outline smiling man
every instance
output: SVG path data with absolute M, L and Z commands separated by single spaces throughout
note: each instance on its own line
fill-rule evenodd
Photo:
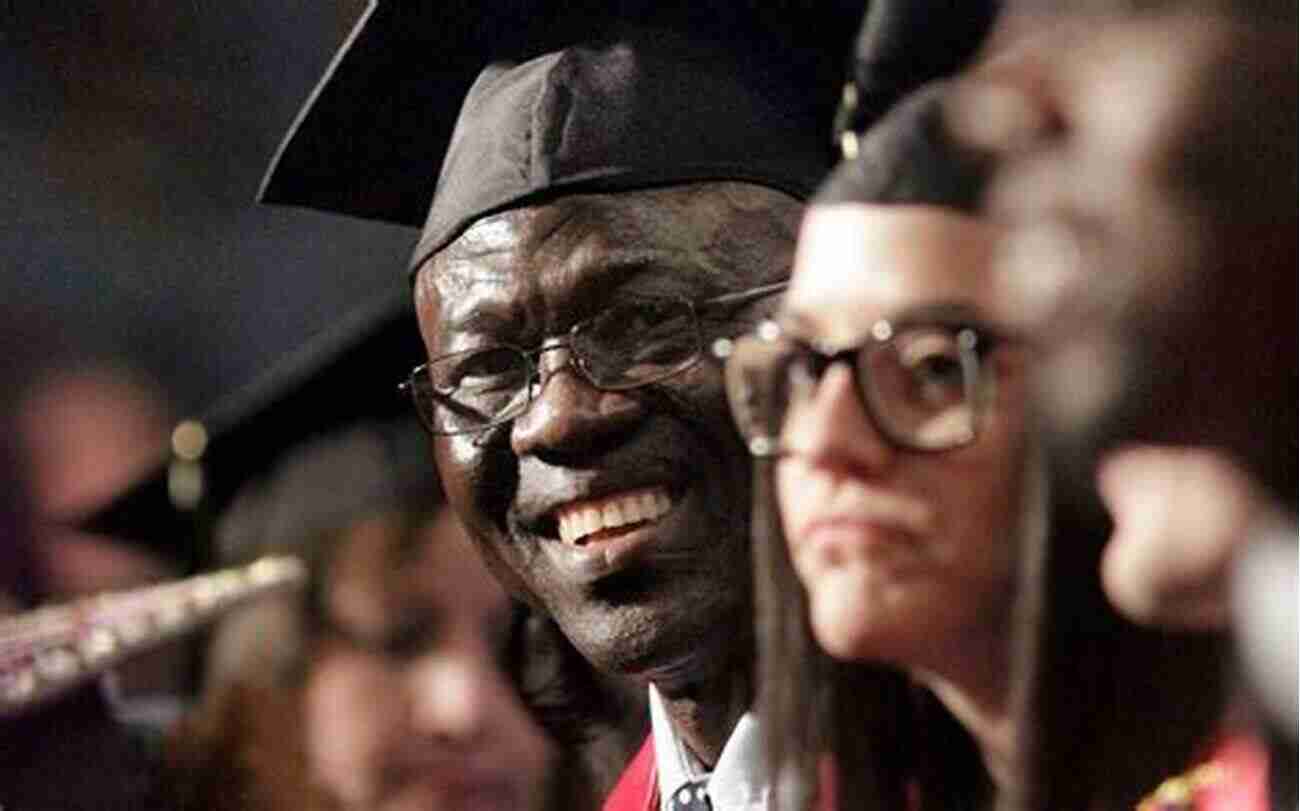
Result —
M 491 23 L 405 18 L 384 6 L 352 42 L 279 156 L 263 199 L 424 225 L 411 267 L 415 306 L 429 361 L 415 369 L 406 385 L 429 432 L 448 497 L 496 574 L 513 592 L 543 608 L 592 666 L 646 686 L 650 699 L 652 733 L 608 800 L 605 808 L 767 808 L 772 798 L 755 721 L 746 715 L 754 690 L 749 546 L 750 474 L 747 455 L 728 417 L 720 367 L 708 351 L 772 311 L 790 264 L 802 201 L 829 168 L 829 125 L 859 4 L 790 3 L 771 13 L 756 3 L 659 3 L 639 14 L 633 3 L 593 4 L 560 20 L 519 13 L 498 37 L 484 35 Z M 453 129 L 432 112 L 429 96 L 451 81 L 457 49 L 418 41 L 420 30 L 462 37 L 461 51 L 499 56 L 470 82 Z M 917 80 L 957 66 L 965 53 L 942 38 L 934 53 L 908 52 Z M 427 219 L 410 218 L 429 164 L 438 180 Z
M 416 384 L 433 430 L 452 434 L 436 441 L 436 456 L 452 499 L 502 576 L 545 607 L 574 645 L 597 667 L 654 683 L 652 718 L 664 713 L 701 772 L 718 763 L 732 727 L 749 702 L 748 475 L 741 446 L 726 421 L 718 369 L 701 357 L 704 343 L 740 328 L 736 321 L 712 321 L 706 314 L 719 291 L 745 292 L 784 277 L 799 209 L 793 198 L 770 189 L 742 184 L 705 183 L 650 191 L 579 195 L 482 219 L 420 269 L 415 302 L 432 362 Z M 750 242 L 759 254 L 756 264 L 739 264 L 721 231 Z M 507 347 L 542 348 L 535 356 Z M 755 305 L 739 305 L 731 310 L 743 315 Z
M 767 793 L 753 721 L 740 721 L 753 697 L 748 527 L 749 471 L 743 447 L 728 420 L 719 366 L 707 354 L 710 343 L 736 334 L 770 309 L 788 271 L 803 194 L 824 169 L 824 146 L 811 117 L 800 115 L 795 86 L 777 73 L 757 71 L 724 43 L 658 31 L 634 30 L 518 64 L 492 66 L 477 80 L 463 107 L 413 267 L 416 310 L 430 361 L 416 370 L 407 385 L 435 442 L 435 456 L 450 498 L 498 575 L 518 593 L 542 606 L 586 659 L 601 670 L 649 684 L 653 740 L 606 807 L 648 807 L 657 793 L 666 808 L 678 794 L 722 808 L 766 807 Z

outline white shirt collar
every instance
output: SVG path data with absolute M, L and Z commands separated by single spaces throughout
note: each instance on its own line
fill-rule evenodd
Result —
M 649 688 L 649 702 L 658 781 L 662 809 L 668 810 L 671 793 L 687 781 L 708 777 L 708 791 L 714 811 L 765 811 L 770 804 L 771 784 L 765 770 L 763 737 L 757 718 L 751 711 L 742 716 L 724 746 L 714 769 L 711 774 L 678 738 L 657 690 L 652 684 Z

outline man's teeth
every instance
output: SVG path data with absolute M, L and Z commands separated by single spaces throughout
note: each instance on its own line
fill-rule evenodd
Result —
M 601 530 L 616 528 L 628 524 L 656 520 L 671 510 L 672 504 L 666 489 L 661 486 L 628 492 L 605 498 L 572 503 L 559 509 L 556 514 L 561 541 L 573 543 Z

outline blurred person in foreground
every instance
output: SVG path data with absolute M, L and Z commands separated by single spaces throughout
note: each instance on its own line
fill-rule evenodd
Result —
M 1210 501 L 1254 506 L 1232 512 L 1258 516 L 1261 528 L 1294 521 L 1296 461 L 1296 193 L 1296 45 L 1286 21 L 1202 9 L 1097 19 L 1068 17 L 982 67 L 967 96 L 954 105 L 954 122 L 964 136 L 1005 153 L 1005 166 L 989 202 L 991 214 L 1013 226 L 1003 247 L 1002 263 L 1020 283 L 1008 286 L 1008 312 L 1038 335 L 1047 351 L 1043 380 L 1044 415 L 1084 475 L 1104 457 L 1102 492 L 1117 503 L 1120 478 L 1156 487 L 1156 470 L 1186 469 L 1184 499 L 1193 491 L 1225 495 Z M 1222 623 L 1227 613 L 1225 559 L 1203 553 L 1161 572 L 1155 559 L 1116 549 L 1136 565 L 1115 567 L 1113 592 L 1124 608 L 1145 621 L 1197 625 Z M 1144 596 L 1118 569 L 1149 576 L 1152 590 Z M 1164 448 L 1119 450 L 1135 442 Z M 1144 521 L 1153 528 L 1165 519 L 1154 515 Z M 1205 450 L 1222 455 L 1208 464 Z
M 36 647 L 21 635 L 11 637 L 6 631 L 1 645 L 5 658 L 0 687 L 4 692 L 0 722 L 0 806 L 31 811 L 135 811 L 169 807 L 160 764 L 146 746 L 114 717 L 113 703 L 103 690 L 102 669 L 80 680 L 81 686 L 39 703 L 23 704 L 23 685 L 11 681 L 10 664 L 22 665 Z M 38 605 L 51 604 L 62 583 L 53 578 L 43 543 L 46 528 L 23 424 L 19 417 L 18 385 L 0 395 L 0 509 L 0 618 L 20 623 Z M 22 379 L 6 366 L 8 383 Z
M 992 168 L 992 154 L 956 141 L 944 114 L 953 85 L 932 85 L 904 101 L 858 140 L 858 155 L 843 163 L 814 198 L 804 219 L 789 293 L 776 320 L 739 345 L 728 364 L 729 391 L 738 422 L 773 479 L 759 490 L 756 548 L 764 719 L 772 724 L 772 766 L 820 787 L 817 807 L 1105 809 L 1133 807 L 1167 776 L 1182 770 L 1217 731 L 1224 694 L 1216 674 L 1223 647 L 1214 635 L 1172 635 L 1141 629 L 1115 614 L 1101 592 L 1098 564 L 1106 534 L 1052 503 L 1032 415 L 1033 348 L 1006 319 L 995 251 L 1003 230 L 978 210 Z
M 308 561 L 313 587 L 306 592 L 263 601 L 231 616 L 217 627 L 210 646 L 203 707 L 173 737 L 172 762 L 190 808 L 258 809 L 311 808 L 369 811 L 414 809 L 540 809 L 546 807 L 555 751 L 517 694 L 510 669 L 517 666 L 520 618 L 444 504 L 424 455 L 421 431 L 411 425 L 360 425 L 306 445 L 283 459 L 266 480 L 246 484 L 218 528 L 219 552 L 226 563 L 291 552 Z
M 1005 164 L 989 202 L 991 214 L 1011 226 L 1001 258 L 1009 280 L 1008 310 L 1043 344 L 1042 412 L 1058 451 L 1054 456 L 1077 487 L 1093 478 L 1117 528 L 1103 564 L 1107 592 L 1118 607 L 1137 621 L 1177 628 L 1231 627 L 1254 698 L 1277 742 L 1275 803 L 1294 807 L 1296 786 L 1297 658 L 1296 403 L 1297 379 L 1296 107 L 1297 59 L 1295 7 L 1232 3 L 1178 6 L 1144 14 L 1068 15 L 981 69 L 967 96 L 954 105 L 954 122 L 964 136 L 1001 153 Z

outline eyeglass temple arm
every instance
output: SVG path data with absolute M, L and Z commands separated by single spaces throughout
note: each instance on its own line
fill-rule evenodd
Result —
M 784 292 L 788 287 L 789 281 L 782 281 L 745 290 L 721 295 L 716 297 L 697 302 L 695 306 L 700 311 L 707 311 L 716 309 L 725 311 L 729 309 L 745 305 L 762 298 Z

